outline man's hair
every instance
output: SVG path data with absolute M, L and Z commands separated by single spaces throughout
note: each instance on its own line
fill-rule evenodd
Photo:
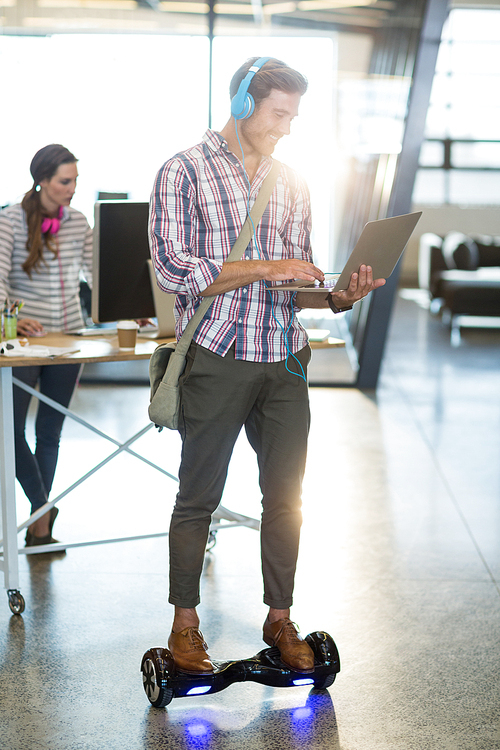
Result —
M 248 88 L 248 92 L 254 98 L 256 109 L 262 101 L 270 95 L 271 91 L 275 89 L 289 93 L 298 93 L 302 96 L 306 92 L 308 84 L 304 76 L 281 61 L 271 57 L 257 72 L 253 77 Z M 231 80 L 229 92 L 232 101 L 237 92 L 240 84 L 248 72 L 250 68 L 259 58 L 253 56 L 239 68 Z

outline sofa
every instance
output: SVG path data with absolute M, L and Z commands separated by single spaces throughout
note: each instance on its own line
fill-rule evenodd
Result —
M 500 236 L 469 236 L 457 231 L 452 231 L 443 236 L 432 233 L 424 233 L 419 240 L 418 275 L 420 289 L 426 289 L 429 295 L 431 312 L 441 312 L 444 321 L 451 325 L 451 340 L 454 345 L 460 344 L 460 330 L 461 326 L 478 327 L 500 327 Z

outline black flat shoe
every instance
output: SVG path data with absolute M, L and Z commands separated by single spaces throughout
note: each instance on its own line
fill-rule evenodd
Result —
M 61 542 L 51 536 L 51 534 L 41 537 L 36 536 L 28 532 L 26 536 L 26 542 L 25 547 L 31 547 L 40 545 L 57 544 Z
M 59 507 L 58 509 L 55 505 L 50 509 L 49 514 L 49 535 L 52 535 L 52 532 L 53 526 L 59 512 Z
M 25 539 L 25 546 L 34 546 L 33 538 L 37 538 L 36 544 L 41 544 L 40 539 L 45 539 L 49 540 L 52 536 L 52 532 L 53 526 L 59 512 L 59 508 L 55 506 L 50 509 L 48 514 L 49 518 L 49 534 L 44 537 L 37 537 L 33 534 L 27 528 Z M 44 541 L 43 544 L 53 543 L 57 542 L 57 540 L 50 541 Z

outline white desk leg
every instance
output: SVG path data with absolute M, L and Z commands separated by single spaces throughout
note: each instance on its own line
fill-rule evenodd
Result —
M 18 590 L 19 584 L 17 533 L 16 508 L 15 481 L 15 459 L 14 436 L 12 378 L 12 367 L 1 367 L 0 372 L 0 401 L 1 411 L 0 436 L 0 501 L 2 517 L 3 545 L 3 559 L 0 564 L 4 574 L 4 584 L 8 594 L 10 610 L 15 614 L 20 614 L 24 609 L 24 599 Z

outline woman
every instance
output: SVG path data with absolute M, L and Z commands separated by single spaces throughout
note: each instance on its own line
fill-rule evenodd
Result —
M 30 169 L 34 182 L 20 204 L 13 205 L 0 212 L 0 299 L 23 300 L 24 304 L 17 325 L 17 334 L 24 336 L 41 336 L 50 331 L 74 331 L 84 325 L 79 294 L 81 272 L 91 285 L 92 232 L 83 214 L 70 207 L 78 176 L 76 157 L 62 145 L 51 144 L 38 151 L 31 162 Z M 14 387 L 14 408 L 16 476 L 31 503 L 32 513 L 47 503 L 54 476 L 64 415 L 40 401 L 35 425 L 36 448 L 33 454 L 25 438 L 26 418 L 31 396 L 19 387 Z M 34 366 L 14 368 L 13 375 L 33 388 L 38 384 L 40 392 L 67 407 L 74 391 L 80 368 L 79 364 Z M 55 507 L 28 527 L 25 546 L 53 543 L 52 527 L 59 509 Z

